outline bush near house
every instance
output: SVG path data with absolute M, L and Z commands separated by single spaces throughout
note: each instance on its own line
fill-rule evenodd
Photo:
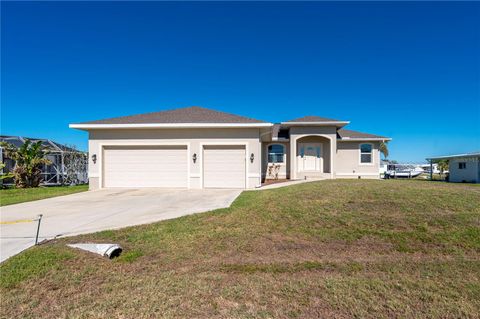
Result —
M 366 180 L 329 180 L 263 191 L 245 191 L 229 208 L 152 224 L 63 239 L 30 249 L 0 265 L 1 317 L 44 318 L 70 317 L 75 318 L 288 318 L 392 318 L 476 318 L 480 312 L 480 186 L 401 180 L 372 181 Z M 67 242 L 117 242 L 125 248 L 123 255 L 114 261 L 66 247 Z
M 42 165 L 50 164 L 49 160 L 45 158 L 46 152 L 43 148 L 41 141 L 33 142 L 27 139 L 24 144 L 17 148 L 17 147 L 9 143 L 2 142 L 1 145 L 5 150 L 5 155 L 16 162 L 15 168 L 13 170 L 13 176 L 16 188 L 23 188 L 38 187 L 42 180 L 41 175 L 41 169 Z

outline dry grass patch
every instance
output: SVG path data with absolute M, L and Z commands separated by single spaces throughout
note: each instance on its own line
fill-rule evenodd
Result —
M 480 311 L 480 186 L 413 181 L 398 181 L 331 180 L 299 185 L 259 192 L 244 192 L 229 208 L 153 224 L 64 239 L 33 248 L 1 265 L 1 317 L 44 318 L 72 317 L 77 318 L 282 318 L 355 317 L 386 318 L 390 317 L 443 318 L 476 317 Z M 112 261 L 66 247 L 67 242 L 88 241 L 112 241 L 120 243 L 126 250 L 121 257 Z

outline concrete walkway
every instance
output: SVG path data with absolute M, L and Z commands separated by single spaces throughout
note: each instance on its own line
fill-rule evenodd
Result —
M 0 219 L 2 223 L 23 220 L 33 219 L 39 214 L 43 214 L 40 230 L 40 240 L 49 239 L 62 236 L 70 236 L 110 229 L 116 229 L 134 225 L 144 224 L 178 217 L 190 214 L 204 212 L 220 208 L 229 207 L 241 192 L 241 190 L 212 189 L 208 190 L 146 189 L 115 189 L 92 191 L 30 202 L 0 207 Z M 0 224 L 0 262 L 34 245 L 37 222 L 20 222 L 14 223 Z
M 263 186 L 260 187 L 255 189 L 256 191 L 271 189 L 279 188 L 293 185 L 311 182 L 321 181 L 322 180 L 327 180 L 325 179 L 309 179 L 305 180 L 295 180 L 283 182 L 276 183 Z

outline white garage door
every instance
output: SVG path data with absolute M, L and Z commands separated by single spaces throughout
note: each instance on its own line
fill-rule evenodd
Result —
M 245 146 L 205 146 L 203 153 L 203 183 L 205 188 L 245 188 L 245 169 L 246 165 L 245 160 Z
M 187 177 L 188 171 L 187 150 L 186 146 L 146 146 L 138 147 L 126 146 L 116 147 L 105 147 L 104 152 L 103 169 L 104 187 L 163 187 L 182 188 L 187 187 Z

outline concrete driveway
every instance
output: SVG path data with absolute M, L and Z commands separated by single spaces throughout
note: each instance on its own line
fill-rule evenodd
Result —
M 242 190 L 212 189 L 208 190 L 150 189 L 109 189 L 86 192 L 19 204 L 0 207 L 0 261 L 3 261 L 29 247 L 34 245 L 37 222 L 4 223 L 13 221 L 33 219 L 39 214 L 43 214 L 40 230 L 40 240 L 49 239 L 62 236 L 69 236 L 154 222 L 230 206 Z

